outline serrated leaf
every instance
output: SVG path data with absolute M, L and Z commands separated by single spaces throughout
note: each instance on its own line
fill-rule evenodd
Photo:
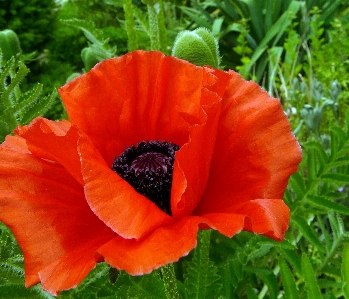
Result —
M 0 263 L 0 285 L 20 284 L 23 284 L 23 280 L 24 274 L 23 268 L 17 267 L 12 266 L 7 263 Z
M 198 14 L 197 10 L 195 10 L 195 9 L 183 6 L 178 7 L 193 20 L 200 27 L 211 28 L 211 24 L 205 19 L 207 18 L 202 17 L 202 14 Z
M 39 83 L 37 83 L 32 89 L 23 94 L 22 95 L 18 103 L 16 104 L 12 107 L 14 111 L 16 111 L 20 113 L 22 109 L 23 109 L 27 106 L 31 105 L 39 96 L 43 88 L 43 85 Z
M 210 229 L 205 231 L 200 231 L 199 236 L 199 240 L 197 248 L 195 249 L 193 258 L 190 262 L 187 268 L 187 272 L 184 276 L 185 280 L 184 282 L 186 291 L 186 298 L 189 299 L 210 299 L 219 293 L 221 286 L 218 282 L 220 277 L 217 274 L 217 267 L 209 260 L 209 256 L 210 238 L 211 233 Z
M 256 293 L 250 284 L 248 284 L 247 287 L 247 295 L 248 299 L 258 299 L 258 297 Z
M 7 122 L 2 120 L 0 120 L 0 142 L 1 142 L 5 139 L 6 135 L 10 133 L 10 129 Z
M 0 288 L 1 299 L 22 299 L 20 298 L 27 299 L 54 299 L 54 297 L 49 295 L 49 294 L 40 289 L 40 287 L 38 286 L 33 287 L 29 289 L 25 288 L 23 282 L 22 284 L 2 285 Z
M 333 132 L 336 136 L 339 142 L 339 149 L 343 147 L 347 138 L 346 134 L 343 129 L 337 126 L 333 126 L 332 128 L 331 126 L 331 132 Z
M 285 299 L 299 299 L 298 292 L 298 290 L 296 286 L 295 279 L 286 262 L 282 257 L 279 261 L 280 269 L 280 273 L 283 287 L 285 295 Z
M 11 75 L 11 81 L 10 83 L 1 94 L 1 98 L 2 102 L 5 102 L 7 98 L 11 103 L 12 105 L 17 103 L 15 97 L 11 97 L 10 95 L 12 91 L 16 88 L 23 78 L 28 74 L 29 70 L 25 65 L 23 62 L 19 61 L 18 64 L 18 69 L 15 74 Z
M 327 289 L 325 290 L 332 289 L 342 289 L 343 285 L 343 283 L 338 281 L 334 281 L 329 279 L 318 279 L 318 284 L 321 290 L 322 289 Z
M 157 271 L 154 271 L 150 274 L 137 277 L 131 276 L 125 273 L 126 272 L 121 272 L 115 286 L 119 290 L 115 293 L 122 298 L 142 299 L 146 298 L 153 299 L 162 299 L 166 298 L 165 293 L 164 286 L 162 281 Z
M 143 29 L 147 34 L 148 36 L 150 35 L 149 30 L 149 23 L 147 17 L 147 15 L 142 12 L 142 10 L 136 6 L 133 6 L 133 11 L 135 16 L 139 22 Z
M 303 197 L 306 192 L 305 184 L 304 183 L 304 179 L 302 175 L 298 172 L 295 172 L 290 178 L 290 186 L 293 190 L 295 193 L 297 197 L 297 199 L 299 199 L 303 198 Z
M 336 159 L 335 161 L 331 161 L 328 165 L 330 167 L 340 166 L 344 165 L 348 165 L 349 163 L 349 156 L 346 156 L 337 158 Z
M 349 215 L 349 208 L 343 205 L 332 201 L 320 196 L 310 195 L 307 198 L 307 202 L 317 207 L 319 207 L 323 209 L 325 213 L 328 213 L 328 210 L 332 210 L 332 211 L 347 215 Z
M 293 217 L 291 221 L 295 224 L 302 233 L 305 238 L 311 243 L 319 250 L 322 252 L 326 252 L 326 248 L 325 247 L 320 241 L 318 236 L 314 230 L 311 226 L 307 224 L 307 222 L 303 219 L 299 217 Z
M 274 240 L 270 239 L 267 240 L 259 242 L 260 246 L 261 245 L 267 244 L 277 248 L 282 248 L 290 250 L 295 250 L 296 248 L 296 246 L 292 244 L 286 240 L 285 240 L 282 242 L 278 242 Z
M 250 271 L 254 273 L 261 279 L 262 279 L 268 288 L 269 294 L 270 294 L 270 298 L 277 298 L 279 291 L 277 280 L 272 270 L 265 268 L 257 268 L 255 267 L 250 269 Z
M 10 60 L 6 61 L 6 62 L 1 70 L 0 75 L 0 93 L 1 93 L 7 88 L 6 79 L 6 78 L 9 74 L 11 69 L 13 69 L 15 65 L 15 60 L 13 56 Z
M 267 254 L 273 246 L 272 244 L 265 243 L 263 244 L 262 244 L 257 248 L 250 253 L 249 253 L 247 257 L 247 261 L 251 261 L 255 259 L 259 258 Z
M 317 163 L 316 159 L 315 150 L 313 149 L 309 149 L 307 152 L 307 162 L 308 180 L 308 185 L 310 185 L 316 180 L 317 176 Z
M 346 244 L 343 249 L 342 254 L 342 263 L 341 268 L 343 283 L 344 283 L 343 290 L 344 295 L 346 299 L 349 299 L 349 266 L 348 268 L 349 262 L 349 244 Z
M 304 252 L 302 255 L 302 271 L 305 283 L 305 288 L 307 292 L 308 298 L 309 299 L 318 299 L 323 298 L 321 294 L 319 286 L 312 266 L 308 257 Z
M 326 251 L 329 253 L 333 245 L 332 238 L 329 232 L 328 231 L 327 227 L 325 225 L 324 221 L 322 217 L 317 217 L 317 222 L 322 232 L 322 234 L 321 234 L 324 241 L 326 247 Z
M 301 7 L 301 3 L 296 1 L 292 1 L 287 9 L 272 26 L 267 32 L 262 40 L 252 55 L 250 63 L 246 67 L 246 73 L 250 73 L 249 72 L 254 64 L 262 55 L 268 47 L 268 44 L 274 37 L 273 46 L 275 46 L 277 42 L 281 37 L 283 33 L 286 29 L 288 25 Z M 252 1 L 248 1 L 252 8 L 254 4 Z M 259 28 L 259 26 L 256 27 Z
M 331 262 L 335 265 L 328 265 L 330 264 L 325 265 L 322 269 L 322 274 L 324 274 L 331 277 L 340 277 L 341 275 L 339 260 L 339 258 L 333 258 Z M 338 262 L 337 264 L 336 266 L 336 262 Z
M 321 166 L 327 163 L 328 158 L 324 148 L 319 142 L 312 141 L 310 142 L 309 142 L 304 145 L 306 148 L 315 150 L 316 154 L 316 156 Z
M 62 20 L 62 22 L 68 25 L 79 29 L 82 30 L 85 36 L 91 43 L 96 44 L 100 44 L 100 45 L 104 44 L 106 40 L 104 39 L 103 38 L 101 31 L 99 31 L 96 27 L 93 22 L 89 22 L 84 20 L 74 18 L 72 19 L 66 20 Z
M 322 181 L 334 182 L 342 184 L 347 184 L 349 181 L 349 175 L 337 173 L 328 173 L 321 176 L 321 178 Z
M 238 259 L 234 259 L 231 263 L 230 266 L 230 268 L 235 277 L 237 282 L 241 281 L 243 278 L 243 266 Z
M 344 131 L 341 128 L 332 126 L 330 130 L 331 132 L 331 160 L 334 160 L 334 157 L 337 156 L 339 150 L 341 150 L 346 140 L 346 135 Z
M 223 269 L 223 270 L 219 272 L 222 273 L 223 283 L 223 291 L 225 295 L 226 298 L 232 298 L 233 294 L 233 287 L 236 288 L 237 284 L 236 278 L 234 274 L 233 276 L 232 265 L 232 261 L 228 261 L 224 264 Z
M 25 124 L 29 122 L 36 117 L 40 115 L 43 115 L 47 110 L 49 108 L 56 96 L 56 92 L 52 92 L 51 95 L 45 97 L 41 97 L 37 99 L 33 102 L 26 106 L 21 116 L 21 124 Z
M 343 221 L 339 216 L 335 217 L 336 216 L 332 213 L 328 213 L 330 214 L 328 216 L 331 227 L 332 233 L 333 233 L 334 243 L 338 241 L 344 236 L 345 232 Z

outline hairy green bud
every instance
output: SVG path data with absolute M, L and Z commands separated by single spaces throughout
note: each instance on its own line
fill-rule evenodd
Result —
M 83 49 L 82 48 L 81 55 L 84 65 L 84 68 L 86 72 L 93 68 L 99 61 L 96 57 L 92 49 L 93 48 L 87 47 Z
M 9 29 L 5 29 L 7 30 L 0 31 L 0 47 L 4 61 L 5 61 L 9 60 L 12 56 L 16 56 L 21 53 L 20 41 L 16 33 Z
M 219 67 L 219 52 L 217 40 L 216 40 L 211 32 L 205 28 L 199 28 L 193 31 L 184 31 L 179 33 L 176 38 L 173 48 L 172 52 L 172 56 L 186 60 L 194 64 L 201 66 L 208 65 L 217 68 Z

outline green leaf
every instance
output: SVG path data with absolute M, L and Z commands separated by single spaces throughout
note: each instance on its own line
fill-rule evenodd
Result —
M 279 249 L 283 256 L 296 271 L 300 276 L 302 272 L 301 263 L 301 259 L 299 255 L 293 250 Z
M 249 283 L 247 286 L 247 295 L 248 299 L 258 299 L 258 297 L 255 291 Z
M 148 36 L 150 35 L 149 28 L 149 23 L 147 17 L 147 15 L 143 13 L 143 11 L 141 9 L 134 5 L 133 8 L 133 10 L 134 14 L 138 21 L 144 31 L 145 32 L 146 32 Z
M 282 257 L 279 261 L 280 268 L 280 272 L 282 283 L 284 289 L 285 295 L 285 299 L 299 299 L 298 293 L 298 289 L 297 289 L 294 277 L 291 272 L 286 262 Z
M 343 283 L 344 283 L 343 289 L 344 295 L 346 299 L 349 299 L 349 266 L 348 268 L 349 262 L 349 244 L 346 244 L 343 249 L 342 254 L 342 264 L 341 268 L 342 274 Z
M 57 94 L 54 90 L 49 96 L 39 98 L 27 105 L 24 110 L 21 117 L 21 124 L 25 124 L 29 122 L 36 117 L 43 114 L 50 106 L 55 98 Z
M 15 60 L 13 56 L 10 60 L 6 61 L 6 63 L 2 66 L 0 74 L 0 93 L 4 92 L 6 89 L 8 84 L 7 83 L 6 77 L 9 75 L 11 69 L 14 68 L 15 64 Z
M 210 28 L 211 28 L 211 24 L 208 22 L 206 18 L 202 17 L 202 14 L 199 13 L 194 9 L 183 6 L 178 7 L 193 20 L 197 24 L 201 27 Z
M 294 191 L 298 200 L 302 199 L 306 191 L 304 180 L 304 177 L 299 173 L 301 172 L 295 172 L 290 178 L 290 186 Z
M 72 19 L 66 20 L 62 20 L 62 22 L 68 25 L 79 29 L 82 30 L 85 36 L 91 43 L 96 44 L 103 44 L 107 41 L 104 39 L 103 34 L 100 30 L 98 30 L 93 22 L 89 22 L 84 20 L 74 18 Z
M 332 210 L 332 211 L 340 213 L 345 215 L 349 215 L 349 208 L 341 204 L 336 203 L 321 196 L 309 195 L 307 198 L 307 202 L 317 207 L 319 207 L 323 209 L 324 211 L 324 213 L 328 213 L 328 210 Z
M 335 161 L 331 161 L 328 165 L 330 167 L 334 167 L 338 166 L 347 165 L 349 164 L 349 156 L 343 156 L 345 157 L 340 157 L 336 158 L 336 160 Z
M 320 242 L 318 234 L 315 231 L 310 225 L 308 225 L 306 221 L 302 218 L 295 216 L 297 217 L 293 217 L 291 221 L 295 224 L 302 233 L 307 240 L 311 243 L 319 250 L 322 252 L 326 252 L 326 249 L 324 245 Z
M 194 252 L 194 256 L 192 260 L 189 264 L 187 270 L 184 277 L 185 279 L 184 283 L 186 291 L 186 299 L 212 299 L 215 295 L 219 293 L 221 286 L 218 282 L 220 278 L 217 273 L 217 267 L 209 259 L 210 236 L 211 232 L 209 229 L 204 231 L 200 231 L 199 236 L 199 240 L 198 245 Z
M 143 276 L 135 277 L 131 276 L 124 272 L 121 272 L 115 285 L 115 286 L 119 290 L 115 293 L 122 298 L 142 299 L 146 298 L 151 299 L 162 299 L 166 298 L 163 282 L 160 278 L 158 271 L 154 271 L 151 273 Z
M 302 255 L 302 271 L 305 283 L 305 288 L 307 292 L 308 298 L 309 299 L 318 299 L 323 298 L 321 294 L 319 286 L 312 266 L 308 257 L 305 252 Z
M 11 74 L 11 81 L 10 83 L 1 94 L 1 102 L 9 104 L 11 103 L 12 105 L 17 103 L 16 102 L 17 100 L 15 96 L 11 96 L 11 94 L 19 84 L 24 77 L 28 74 L 29 70 L 24 64 L 23 62 L 19 61 L 18 64 L 18 68 L 14 74 Z
M 343 147 L 345 143 L 347 138 L 345 133 L 342 129 L 338 127 L 332 126 L 330 130 L 331 132 L 331 160 L 334 160 L 334 158 Z
M 334 182 L 342 184 L 347 184 L 349 181 L 349 175 L 337 173 L 330 173 L 322 175 L 320 179 L 321 181 L 325 181 Z
M 11 130 L 8 124 L 9 123 L 5 121 L 0 119 L 0 142 L 2 142 L 5 138 L 8 133 L 9 135 L 9 133 Z
M 320 166 L 322 166 L 326 164 L 328 159 L 327 155 L 324 148 L 319 142 L 312 141 L 305 144 L 305 148 L 310 149 L 311 149 L 315 150 L 316 154 L 316 156 L 320 164 Z
M 259 258 L 267 254 L 273 246 L 272 244 L 268 243 L 263 243 L 265 244 L 260 244 L 260 246 L 251 252 L 247 255 L 247 261 L 251 261 L 255 259 Z
M 277 280 L 272 270 L 265 268 L 258 268 L 254 267 L 250 269 L 249 270 L 257 275 L 257 277 L 258 277 L 263 280 L 263 282 L 267 285 L 270 296 L 270 298 L 277 298 L 279 291 Z
M 42 290 L 41 291 L 40 286 L 36 286 L 29 289 L 26 289 L 23 284 L 9 285 L 4 285 L 0 286 L 0 289 L 1 299 L 33 299 L 53 299 L 56 297 L 51 296 Z
M 274 46 L 278 40 L 285 31 L 289 25 L 294 16 L 296 15 L 302 4 L 297 1 L 292 1 L 287 9 L 273 25 L 268 31 L 252 55 L 250 63 L 246 67 L 246 73 L 249 73 L 252 67 L 255 63 L 262 55 L 268 47 L 268 43 L 276 36 L 274 40 Z M 261 28 L 263 27 L 257 24 L 256 28 Z M 260 13 L 259 11 L 256 13 Z
M 315 152 L 313 149 L 309 149 L 307 152 L 308 156 L 307 157 L 307 162 L 308 180 L 308 185 L 311 185 L 317 178 L 317 164 Z
M 0 297 L 6 299 L 6 298 L 13 299 L 27 298 L 31 299 L 53 299 L 53 297 L 41 289 L 40 285 L 35 286 L 28 289 L 24 287 L 24 280 L 23 257 L 18 245 L 12 233 L 5 225 L 0 222 Z
M 259 242 L 260 247 L 261 246 L 266 245 L 271 245 L 272 247 L 281 248 L 292 250 L 295 250 L 296 248 L 296 246 L 292 244 L 286 240 L 285 240 L 282 242 L 278 242 L 274 240 L 270 239 L 267 239 L 264 241 Z
M 32 88 L 32 89 L 23 94 L 18 102 L 18 103 L 13 106 L 13 110 L 17 112 L 22 112 L 20 111 L 26 108 L 24 107 L 31 105 L 39 96 L 42 90 L 43 86 L 42 84 L 38 83 Z
M 328 216 L 332 232 L 333 238 L 333 246 L 336 246 L 339 241 L 346 235 L 344 226 L 342 218 L 340 218 L 340 216 L 333 213 L 329 213 Z

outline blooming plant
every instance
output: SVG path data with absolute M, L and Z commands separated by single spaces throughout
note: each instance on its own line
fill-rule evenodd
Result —
M 15 136 L 8 136 L 0 148 L 0 218 L 13 232 L 24 254 L 25 270 L 25 285 L 29 287 L 41 282 L 44 289 L 54 295 L 78 285 L 99 262 L 104 261 L 111 266 L 133 275 L 142 275 L 173 262 L 188 254 L 196 246 L 198 230 L 213 229 L 230 238 L 243 230 L 266 236 L 278 241 L 283 239 L 289 224 L 289 209 L 282 199 L 290 175 L 296 171 L 301 158 L 301 149 L 291 131 L 289 123 L 278 100 L 271 97 L 255 83 L 246 81 L 233 71 L 224 72 L 210 67 L 200 67 L 180 59 L 164 55 L 160 52 L 133 51 L 123 56 L 103 61 L 87 73 L 58 89 L 70 119 L 55 122 L 38 116 L 28 125 L 16 127 Z

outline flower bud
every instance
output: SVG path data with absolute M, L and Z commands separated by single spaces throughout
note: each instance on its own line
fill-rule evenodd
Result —
M 2 54 L 3 60 L 6 61 L 10 59 L 11 57 L 21 53 L 20 41 L 19 40 L 17 34 L 13 31 L 9 29 L 5 29 L 7 30 L 0 31 L 0 47 Z
M 219 68 L 219 53 L 218 44 L 212 33 L 208 30 L 204 28 L 199 28 L 193 31 L 184 31 L 178 34 L 174 44 L 172 52 L 172 56 L 186 60 L 190 62 L 199 66 L 209 65 L 215 68 Z
M 92 49 L 89 47 L 87 47 L 83 49 L 82 48 L 81 55 L 84 65 L 84 68 L 86 72 L 87 72 L 95 66 L 99 61 L 94 54 Z

